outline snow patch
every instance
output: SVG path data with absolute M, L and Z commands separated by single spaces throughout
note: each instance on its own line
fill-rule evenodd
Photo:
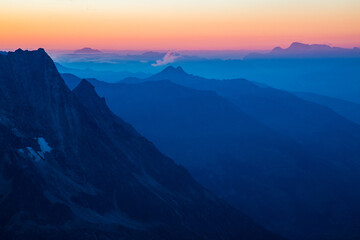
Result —
M 38 143 L 40 146 L 41 152 L 43 153 L 50 152 L 52 149 L 47 142 L 43 137 L 39 137 L 38 139 Z
M 44 159 L 45 155 L 45 153 L 51 152 L 52 149 L 44 138 L 40 137 L 36 139 L 40 147 L 40 151 L 36 151 L 32 148 L 28 146 L 28 147 L 22 149 L 18 149 L 18 151 L 22 154 L 26 154 L 32 158 L 35 162 L 39 162 L 39 161 Z
M 26 147 L 27 153 L 32 157 L 35 162 L 39 162 L 42 158 L 44 156 L 39 156 L 41 155 L 30 147 Z

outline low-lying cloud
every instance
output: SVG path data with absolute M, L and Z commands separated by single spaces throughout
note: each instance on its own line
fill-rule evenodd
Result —
M 174 51 L 168 51 L 165 56 L 161 59 L 156 61 L 156 63 L 154 63 L 151 65 L 155 67 L 159 66 L 162 66 L 167 64 L 172 63 L 181 56 L 180 54 Z

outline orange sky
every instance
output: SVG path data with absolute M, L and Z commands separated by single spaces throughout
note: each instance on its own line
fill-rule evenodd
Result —
M 347 47 L 360 46 L 360 0 L 312 0 L 254 0 L 250 1 L 238 0 L 199 0 L 195 2 L 188 0 L 179 1 L 167 0 L 125 0 L 121 1 L 109 0 L 9 0 L 0 10 L 0 48 L 5 49 L 25 48 L 68 49 L 80 48 L 86 46 L 102 49 L 192 49 L 267 49 L 276 46 L 287 46 L 294 41 L 309 43 L 325 43 L 330 45 Z

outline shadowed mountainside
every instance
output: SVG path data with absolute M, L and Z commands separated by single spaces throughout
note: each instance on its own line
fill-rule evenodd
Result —
M 106 105 L 104 99 L 99 97 L 90 83 L 84 80 L 72 92 L 68 89 L 57 71 L 53 62 L 43 49 L 31 52 L 18 50 L 7 55 L 0 55 L 0 233 L 0 239 L 258 239 L 281 239 L 275 235 L 254 224 L 251 219 L 235 210 L 196 183 L 187 171 L 159 152 L 154 145 L 141 136 L 128 124 L 113 114 Z
M 289 93 L 264 86 L 257 86 L 243 79 L 226 80 L 206 79 L 188 74 L 180 68 L 170 67 L 147 79 L 128 79 L 121 83 L 110 84 L 90 79 L 98 93 L 106 98 L 111 109 L 117 114 L 122 116 L 153 142 L 165 153 L 178 162 L 184 164 L 199 181 L 238 208 L 246 212 L 265 226 L 292 239 L 353 239 L 359 236 L 359 222 L 360 210 L 357 203 L 359 199 L 359 164 L 360 126 L 340 116 L 328 108 L 301 99 Z
M 358 124 L 360 124 L 360 104 L 355 103 L 339 99 L 329 97 L 312 93 L 298 92 L 292 93 L 300 98 L 301 98 L 310 102 L 313 102 L 327 107 L 339 114 Z
M 248 58 L 301 58 L 305 57 L 316 58 L 322 58 L 327 57 L 325 58 L 334 57 L 338 58 L 341 57 L 360 57 L 360 49 L 356 47 L 351 49 L 347 48 L 333 47 L 323 44 L 306 44 L 297 42 L 293 42 L 288 48 L 284 49 L 280 47 L 275 47 L 271 52 L 267 53 L 252 53 L 245 57 Z

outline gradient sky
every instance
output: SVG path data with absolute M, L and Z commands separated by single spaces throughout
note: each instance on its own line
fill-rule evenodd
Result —
M 322 43 L 346 47 L 360 46 L 360 0 L 22 0 L 0 0 L 0 48 L 5 49 L 24 48 L 71 49 L 88 46 L 101 49 L 219 49 L 267 49 L 276 46 L 287 47 L 293 40 L 308 43 Z

